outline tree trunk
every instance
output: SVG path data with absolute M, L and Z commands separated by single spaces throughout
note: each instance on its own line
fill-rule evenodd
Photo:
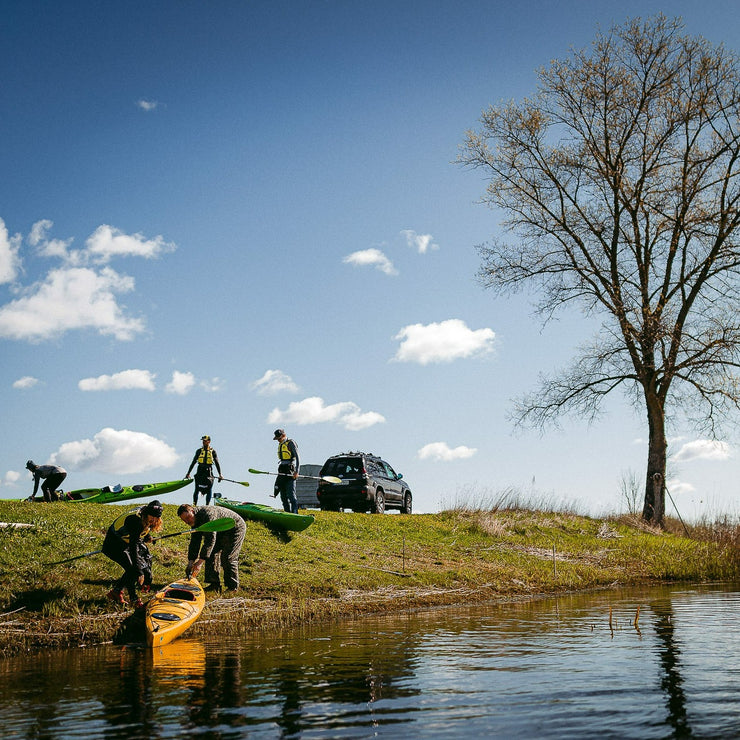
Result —
M 647 402 L 649 434 L 649 440 L 645 498 L 642 518 L 653 526 L 663 526 L 665 507 L 665 481 L 667 450 L 665 431 L 665 415 L 663 405 L 659 398 L 653 397 Z

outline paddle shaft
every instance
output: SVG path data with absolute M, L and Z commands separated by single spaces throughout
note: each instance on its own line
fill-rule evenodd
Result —
M 154 542 L 167 538 L 198 532 L 219 532 L 231 529 L 235 526 L 235 521 L 229 517 L 223 517 L 218 519 L 212 520 L 203 524 L 198 527 L 183 531 L 169 534 L 153 539 Z
M 296 477 L 301 478 L 324 481 L 332 483 L 340 483 L 342 479 L 332 476 L 313 476 L 300 474 Z M 288 476 L 293 477 L 293 473 L 278 473 L 267 471 L 263 471 L 249 468 L 248 471 L 253 474 L 262 474 L 278 476 Z
M 198 532 L 214 532 L 225 531 L 231 529 L 235 526 L 234 520 L 229 517 L 224 517 L 207 522 L 195 528 L 161 536 L 152 540 L 154 542 L 171 537 Z M 101 549 L 83 554 L 52 563 L 46 564 L 52 566 L 62 564 L 103 552 Z
M 239 481 L 227 478 L 221 477 L 220 480 L 223 480 L 241 485 L 246 487 L 250 487 L 250 483 L 245 481 Z M 211 480 L 215 480 L 218 478 L 214 477 L 211 477 Z

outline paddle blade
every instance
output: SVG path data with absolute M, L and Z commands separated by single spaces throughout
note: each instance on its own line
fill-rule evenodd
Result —
M 227 478 L 221 478 L 221 480 L 227 481 L 247 487 L 250 486 L 250 483 L 245 481 L 239 481 Z M 216 481 L 216 477 L 211 477 L 211 480 Z
M 322 475 L 321 480 L 334 484 L 339 484 L 343 481 L 339 478 L 334 476 L 323 476 Z
M 250 468 L 249 468 L 248 471 L 249 472 L 253 474 L 271 474 L 267 471 L 258 470 Z
M 235 526 L 235 520 L 229 517 L 223 517 L 205 523 L 189 531 L 206 532 L 218 532 L 230 530 Z

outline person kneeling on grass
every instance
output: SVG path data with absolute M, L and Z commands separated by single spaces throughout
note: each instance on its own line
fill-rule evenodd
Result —
M 155 500 L 135 512 L 128 513 L 121 528 L 115 528 L 121 516 L 111 524 L 106 534 L 102 549 L 104 554 L 123 568 L 124 572 L 108 593 L 106 597 L 115 603 L 125 604 L 123 589 L 127 590 L 133 608 L 142 608 L 143 602 L 137 595 L 137 586 L 141 586 L 143 592 L 148 592 L 151 588 L 152 579 L 151 566 L 151 556 L 146 543 L 152 541 L 152 533 L 162 530 L 162 518 L 163 508 L 160 502 Z
M 67 475 L 66 469 L 53 465 L 36 465 L 32 460 L 28 460 L 25 467 L 30 471 L 34 479 L 34 485 L 33 492 L 27 500 L 34 501 L 42 478 L 44 482 L 41 486 L 44 501 L 49 502 L 58 500 L 59 496 L 56 489 L 63 482 Z
M 239 578 L 238 561 L 246 530 L 245 521 L 236 513 L 223 507 L 215 506 L 193 506 L 189 504 L 181 504 L 178 509 L 177 513 L 181 520 L 192 529 L 199 527 L 207 522 L 226 517 L 234 518 L 235 526 L 231 529 L 219 532 L 192 532 L 188 549 L 188 564 L 186 568 L 186 577 L 196 577 L 205 563 L 204 579 L 206 584 L 205 591 L 221 591 L 221 584 L 217 561 L 219 555 L 224 579 L 224 584 L 229 591 L 236 591 L 239 587 Z

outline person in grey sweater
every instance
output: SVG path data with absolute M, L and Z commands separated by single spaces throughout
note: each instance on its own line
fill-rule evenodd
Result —
M 245 522 L 239 514 L 221 506 L 195 506 L 188 504 L 181 504 L 178 509 L 177 513 L 181 520 L 191 529 L 199 527 L 207 522 L 226 517 L 234 518 L 235 526 L 229 530 L 218 532 L 192 532 L 188 549 L 188 563 L 186 570 L 186 577 L 196 577 L 205 564 L 204 578 L 206 585 L 204 591 L 221 591 L 221 582 L 217 560 L 219 558 L 225 586 L 231 592 L 239 589 L 239 575 L 238 564 L 240 551 L 243 544 L 246 532 Z
M 44 482 L 41 486 L 44 501 L 48 502 L 59 499 L 56 491 L 57 487 L 63 482 L 67 475 L 66 469 L 53 465 L 36 465 L 32 460 L 28 460 L 25 467 L 31 472 L 34 478 L 34 485 L 33 492 L 28 500 L 34 501 L 39 487 L 40 482 L 43 478 Z

